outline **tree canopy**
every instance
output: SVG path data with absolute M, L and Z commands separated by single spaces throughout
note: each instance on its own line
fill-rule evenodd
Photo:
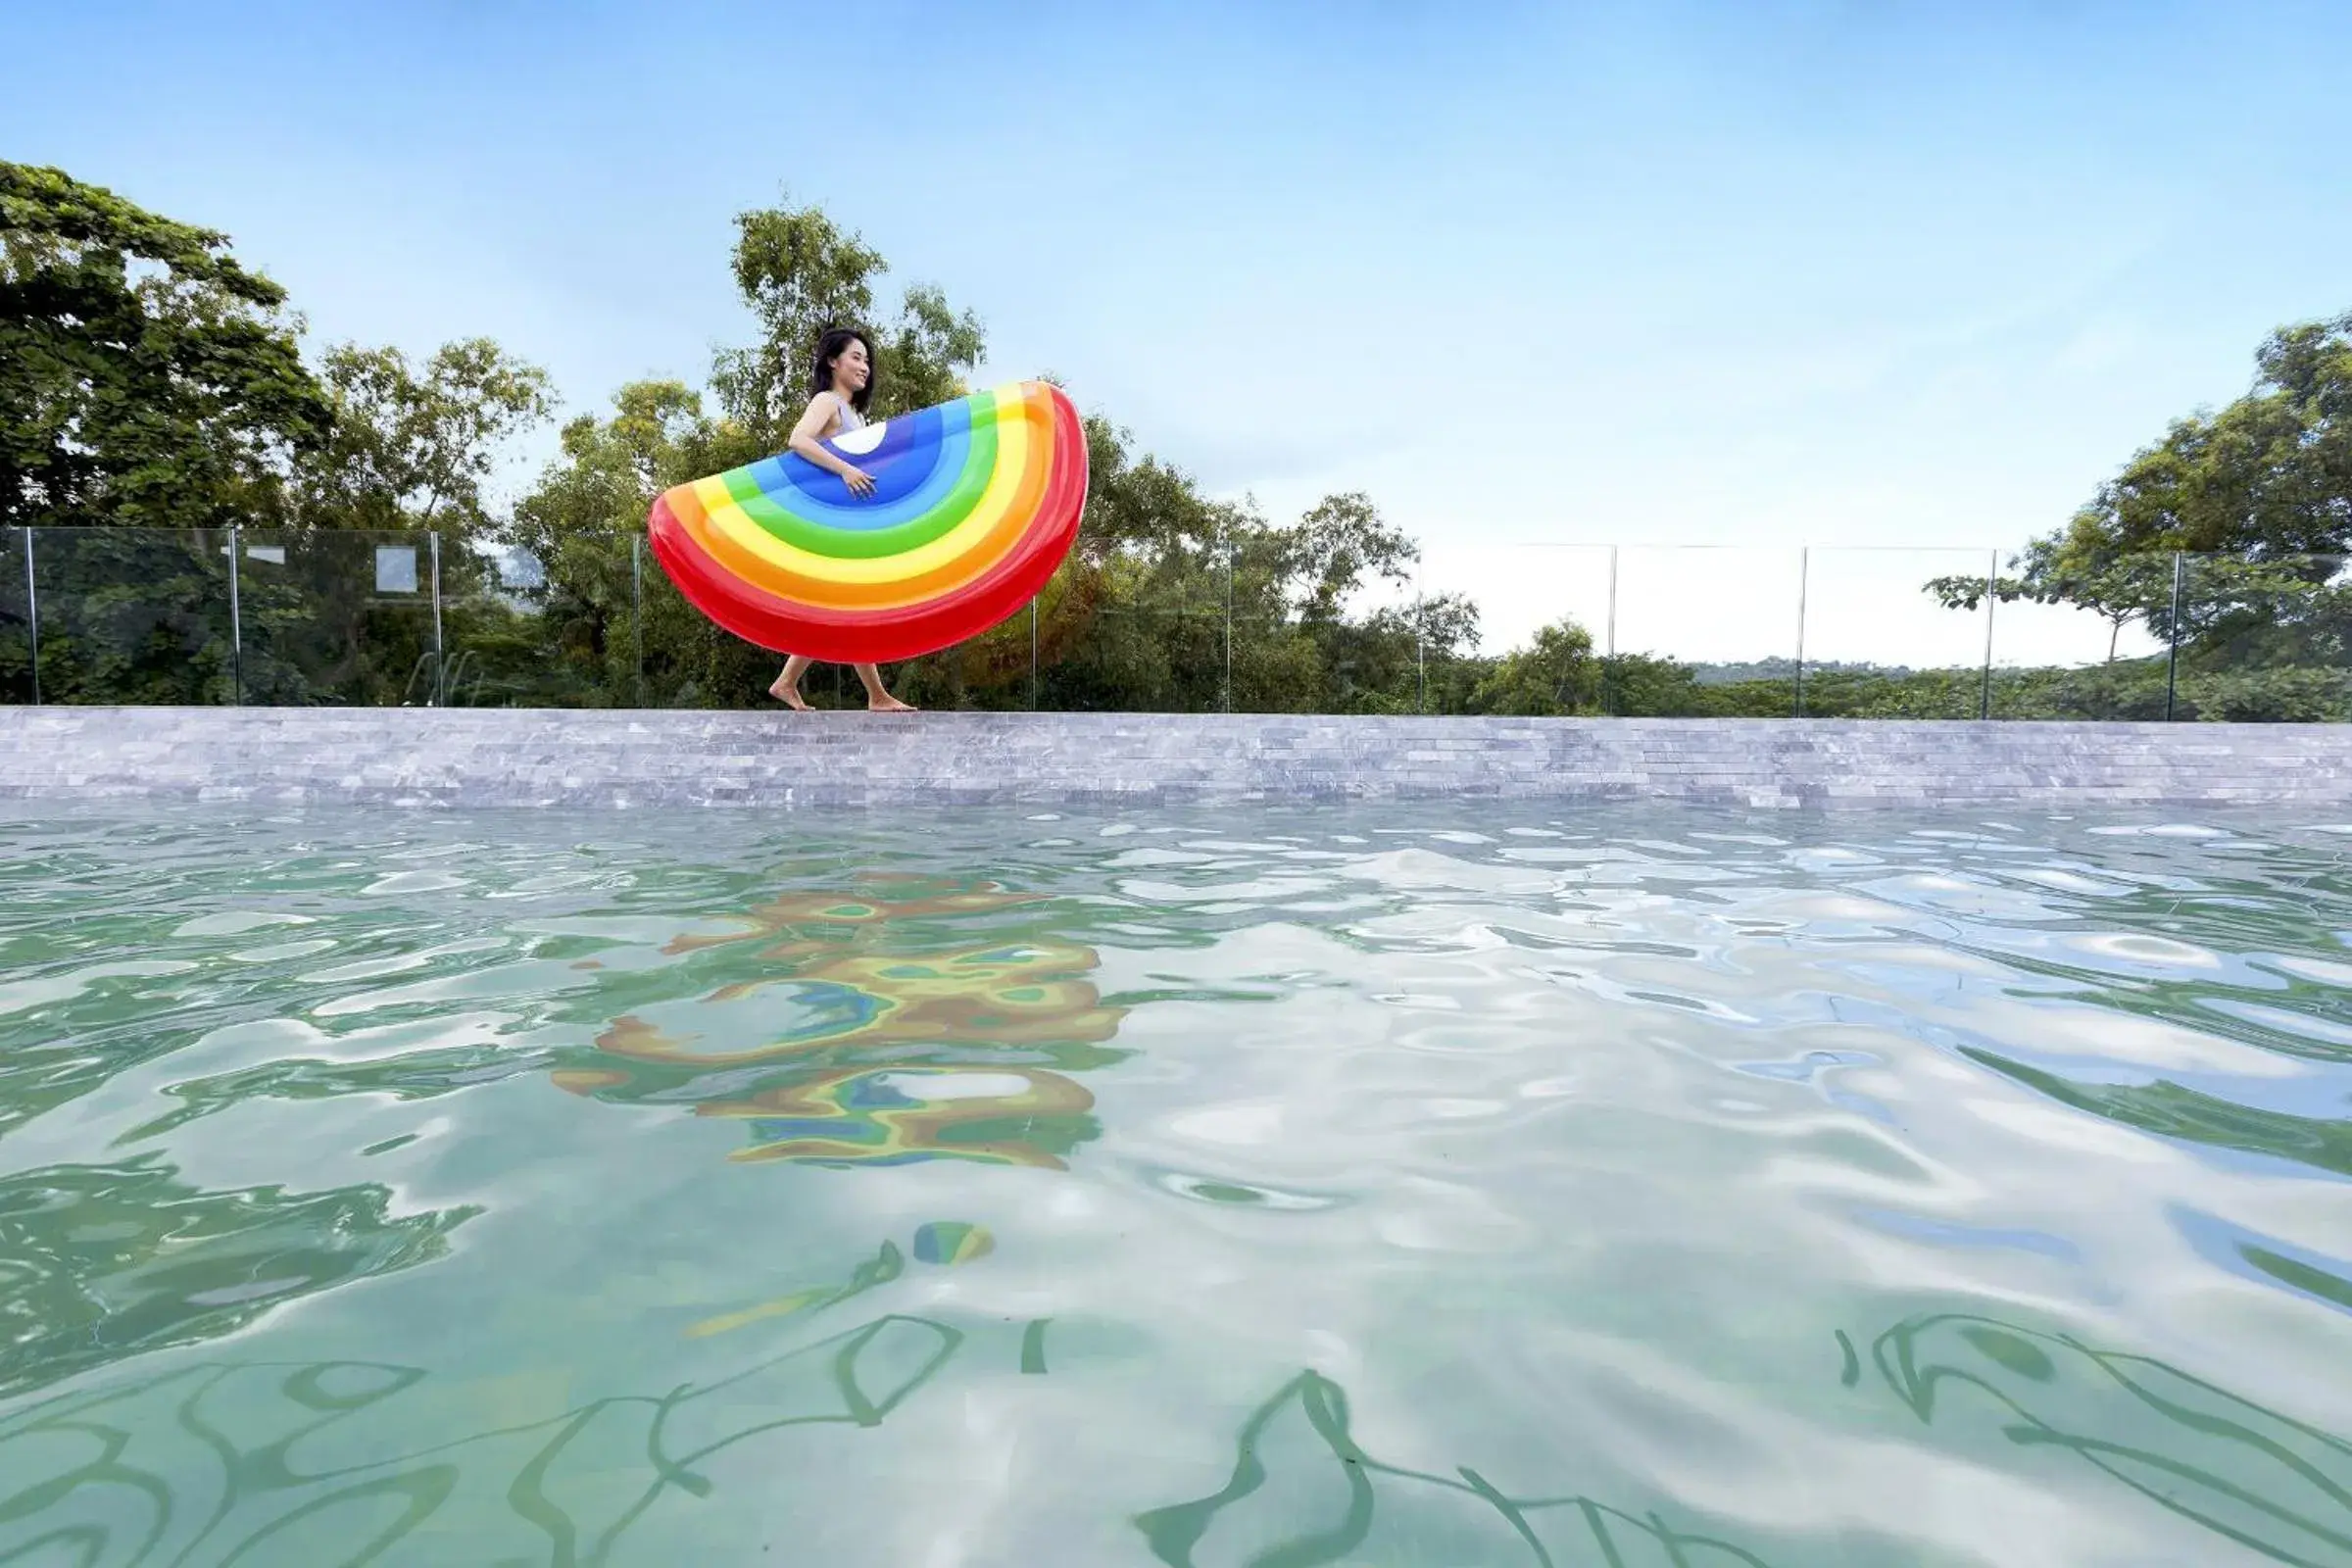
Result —
M 1992 584 L 1974 577 L 1936 578 L 1927 591 L 1949 608 L 1975 609 L 1988 589 L 1997 599 L 2076 606 L 2108 622 L 2110 663 L 2122 630 L 2136 619 L 2168 644 L 2178 642 L 2194 672 L 2220 662 L 2293 664 L 2337 662 L 2344 652 L 2351 596 L 2336 584 L 2352 547 L 2352 312 L 2332 318 L 2278 327 L 2256 349 L 2254 386 L 2225 408 L 2174 420 L 2160 440 L 2134 454 L 2065 525 L 2031 542 Z M 2282 705 L 2302 714 L 2310 703 L 2300 696 Z
M 512 358 L 486 337 L 445 344 L 419 368 L 398 349 L 338 345 L 326 351 L 320 368 L 333 414 L 331 432 L 317 462 L 306 466 L 305 520 L 321 525 L 381 529 L 446 529 L 468 541 L 488 539 L 504 527 L 483 494 L 501 451 L 512 437 L 549 418 L 554 404 L 545 371 Z
M 2059 537 L 2055 561 L 2174 551 L 2229 555 L 2254 561 L 2352 551 L 2352 312 L 2332 318 L 2278 328 L 2256 351 L 2257 378 L 2251 390 L 2217 413 L 2199 413 L 2174 422 L 2160 441 L 2138 453 L 2079 512 Z
M 16 523 L 117 522 L 169 527 L 217 525 L 235 518 L 281 515 L 293 466 L 327 441 L 336 421 L 325 389 L 302 361 L 282 288 L 228 256 L 226 234 L 156 217 L 101 187 L 82 183 L 57 170 L 0 162 L 0 520 Z
M 969 390 L 963 379 L 986 350 L 982 325 L 972 313 L 952 311 L 938 286 L 919 283 L 906 289 L 894 316 L 884 323 L 875 315 L 874 283 L 889 270 L 884 258 L 855 233 L 846 233 L 817 207 L 780 207 L 748 211 L 739 215 L 731 267 L 738 288 L 759 325 L 755 342 L 719 354 L 710 380 L 725 416 L 762 455 L 777 450 L 809 398 L 812 352 L 823 331 L 834 325 L 864 326 L 875 339 L 874 417 L 952 400 Z

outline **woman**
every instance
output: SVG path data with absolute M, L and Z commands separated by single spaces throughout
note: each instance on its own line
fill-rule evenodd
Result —
M 840 476 L 854 496 L 868 496 L 875 486 L 870 474 L 821 445 L 822 440 L 863 427 L 872 390 L 872 345 L 860 329 L 836 327 L 824 332 L 815 355 L 811 379 L 812 398 L 789 438 L 788 449 L 817 466 Z M 809 710 L 797 688 L 811 659 L 792 654 L 769 694 L 796 710 Z M 854 665 L 865 689 L 871 711 L 911 711 L 915 710 L 887 692 L 875 663 Z

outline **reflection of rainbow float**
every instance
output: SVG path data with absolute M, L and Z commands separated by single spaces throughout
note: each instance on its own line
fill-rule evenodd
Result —
M 914 1061 L 891 1065 L 839 1068 L 792 1075 L 783 1085 L 691 1104 L 695 1115 L 745 1121 L 752 1141 L 727 1156 L 734 1161 L 782 1161 L 838 1166 L 906 1164 L 943 1158 L 1061 1170 L 1067 1149 L 1094 1136 L 1092 1094 L 1071 1078 L 1047 1068 L 980 1062 Z M 565 1068 L 550 1075 L 558 1086 L 574 1094 L 602 1098 L 640 1089 L 634 1074 L 616 1068 Z
M 897 661 L 932 652 L 988 630 L 1036 595 L 1068 552 L 1085 503 L 1089 467 L 1084 430 L 1066 395 L 1046 383 L 1024 382 L 888 419 L 823 443 L 872 475 L 876 486 L 866 498 L 853 497 L 842 479 L 790 453 L 671 488 L 653 507 L 648 528 L 656 558 L 686 598 L 721 626 L 765 648 L 833 661 Z
M 1037 1139 L 1040 1129 L 1077 1132 L 1068 1119 L 1085 1117 L 1095 1103 L 1091 1093 L 1064 1075 L 1041 1068 L 981 1063 L 918 1063 L 887 1068 L 844 1068 L 734 1102 L 700 1103 L 697 1114 L 748 1119 L 753 1142 L 728 1157 L 740 1161 L 781 1160 L 823 1165 L 891 1165 L 944 1158 L 1053 1169 L 1065 1168 L 1063 1158 Z
M 1121 1054 L 1101 1045 L 1114 1036 L 1125 1009 L 1104 1004 L 1086 976 L 1100 961 L 1089 947 L 1045 938 L 928 954 L 846 952 L 821 941 L 786 941 L 762 956 L 791 964 L 786 974 L 719 987 L 706 1002 L 744 1002 L 769 984 L 794 987 L 802 1022 L 750 1049 L 724 1050 L 626 1013 L 598 1033 L 594 1057 L 554 1071 L 554 1082 L 571 1093 L 627 1102 L 688 1104 L 698 1116 L 735 1119 L 751 1138 L 731 1158 L 829 1165 L 888 1165 L 942 1158 L 1060 1169 L 1070 1149 L 1096 1135 L 1092 1095 L 1067 1073 L 1106 1064 Z M 750 930 L 734 936 L 682 936 L 664 950 L 675 953 L 790 933 L 808 924 L 875 923 L 918 913 L 972 912 L 1025 902 L 1020 896 L 988 891 L 935 892 L 894 904 L 837 895 L 790 898 L 760 907 Z

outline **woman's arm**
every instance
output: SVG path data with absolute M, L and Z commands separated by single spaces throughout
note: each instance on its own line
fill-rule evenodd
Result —
M 865 471 L 827 450 L 820 443 L 821 433 L 835 416 L 834 394 L 820 393 L 812 399 L 789 438 L 788 449 L 815 466 L 841 476 L 854 495 L 862 496 L 871 492 L 875 482 Z

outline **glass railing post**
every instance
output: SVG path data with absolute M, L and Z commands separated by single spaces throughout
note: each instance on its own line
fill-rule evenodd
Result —
M 1416 651 L 1416 714 L 1426 712 L 1426 611 L 1427 601 L 1421 564 L 1416 559 L 1414 622 Z
M 437 529 L 428 533 L 430 562 L 430 591 L 433 621 L 434 661 L 433 706 L 446 706 L 446 658 L 442 612 L 440 537 Z
M 1809 548 L 1800 547 L 1793 706 L 1795 717 L 1804 717 L 1805 636 L 1809 578 Z
M 633 685 L 636 707 L 645 708 L 644 664 L 644 613 L 641 562 L 642 542 L 640 537 L 632 532 L 630 540 L 632 601 L 631 610 L 634 670 Z
M 1617 622 L 1619 567 L 1619 548 L 1612 544 L 1609 548 L 1609 562 L 1602 706 L 1604 713 L 1615 714 L 1617 707 Z
M 228 530 L 229 574 L 228 579 L 232 652 L 232 703 L 241 707 L 244 701 L 240 580 L 241 539 L 241 524 L 232 523 Z
M 1980 720 L 1989 720 L 1994 650 L 1994 619 L 1999 553 L 1997 549 L 1989 553 L 1984 592 L 1985 608 L 1985 640 L 1980 698 Z
M 1221 710 L 1229 714 L 1233 710 L 1232 685 L 1234 565 L 1235 551 L 1231 541 L 1224 537 L 1220 522 L 1220 549 L 1223 557 L 1224 576 L 1223 673 L 1221 692 Z
M 37 591 L 34 575 L 33 528 L 27 526 L 23 529 L 27 604 L 28 655 L 33 704 L 38 707 L 42 701 L 40 673 L 39 621 Z
M 2180 635 L 2180 615 L 2184 554 L 2175 551 L 2171 589 L 2168 633 L 2167 692 L 2164 720 L 2169 723 L 2175 721 L 2178 668 Z

